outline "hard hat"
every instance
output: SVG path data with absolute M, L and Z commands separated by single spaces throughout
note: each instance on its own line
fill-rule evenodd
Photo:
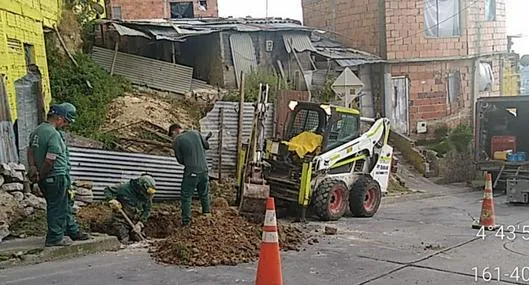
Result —
M 75 122 L 75 118 L 77 115 L 77 111 L 76 107 L 73 104 L 66 102 L 63 103 L 59 105 L 64 109 L 65 114 L 65 118 L 69 123 L 73 123 Z
M 50 107 L 50 109 L 49 114 L 56 115 L 64 118 L 67 122 L 71 123 L 75 122 L 76 112 L 76 107 L 69 103 L 63 103 L 61 104 L 55 104 Z
M 141 175 L 138 179 L 138 183 L 141 188 L 145 191 L 150 194 L 150 193 L 154 194 L 156 185 L 154 178 L 152 176 L 143 174 L 145 175 Z

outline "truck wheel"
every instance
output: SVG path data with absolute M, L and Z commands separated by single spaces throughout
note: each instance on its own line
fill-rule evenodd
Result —
M 313 196 L 313 200 L 312 205 L 317 216 L 323 221 L 338 220 L 343 216 L 347 208 L 348 192 L 347 185 L 343 181 L 335 179 L 326 179 L 318 186 Z
M 358 217 L 371 217 L 377 212 L 381 202 L 382 197 L 382 193 L 378 182 L 367 176 L 361 176 L 353 185 L 350 191 L 349 196 L 349 207 L 351 212 L 353 216 Z

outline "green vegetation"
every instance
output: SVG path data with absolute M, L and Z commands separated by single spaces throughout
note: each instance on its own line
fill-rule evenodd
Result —
M 256 102 L 259 94 L 259 83 L 265 83 L 269 85 L 269 102 L 271 103 L 275 102 L 278 92 L 286 88 L 284 81 L 272 70 L 262 68 L 245 75 L 245 102 Z M 239 101 L 239 90 L 233 90 L 222 98 L 223 101 Z
M 442 156 L 446 154 L 451 151 L 455 151 L 457 153 L 462 153 L 468 151 L 472 141 L 473 137 L 473 130 L 471 126 L 465 124 L 461 124 L 452 130 L 446 129 L 441 130 L 438 132 L 436 132 L 436 137 L 437 141 L 426 146 L 430 149 L 435 151 Z
M 100 126 L 104 123 L 108 109 L 108 105 L 116 98 L 123 95 L 130 87 L 130 83 L 119 77 L 112 77 L 104 70 L 100 67 L 87 55 L 78 53 L 74 56 L 79 66 L 75 66 L 68 58 L 65 58 L 57 52 L 49 51 L 48 60 L 52 98 L 53 103 L 58 102 L 69 102 L 75 105 L 78 111 L 78 116 L 75 124 L 71 125 L 70 130 L 79 135 L 109 143 L 113 140 L 111 135 L 98 133 Z

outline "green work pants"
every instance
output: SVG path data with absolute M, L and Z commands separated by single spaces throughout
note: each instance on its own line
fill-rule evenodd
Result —
M 182 222 L 185 226 L 191 222 L 191 207 L 192 197 L 195 189 L 197 189 L 198 195 L 201 202 L 202 209 L 202 213 L 210 213 L 209 187 L 209 183 L 208 171 L 200 173 L 192 173 L 184 175 L 181 187 L 181 202 L 182 218 Z
M 73 211 L 69 203 L 71 200 L 68 194 L 68 190 L 70 186 L 70 180 L 68 176 L 64 175 L 59 175 L 46 178 L 38 184 L 43 194 L 47 204 L 47 220 L 48 228 L 46 236 L 46 244 L 54 244 L 60 242 L 66 234 L 70 236 L 76 235 L 79 230 L 77 223 L 73 215 Z
M 69 176 L 67 176 L 68 181 L 67 182 L 67 214 L 65 230 L 65 234 L 71 237 L 72 237 L 78 234 L 79 230 L 79 226 L 74 213 L 73 209 L 74 203 L 74 199 L 71 198 L 68 192 L 69 189 L 70 191 L 71 185 L 71 180 Z

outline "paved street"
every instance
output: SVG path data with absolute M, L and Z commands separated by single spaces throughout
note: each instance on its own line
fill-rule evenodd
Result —
M 479 218 L 482 193 L 466 191 L 462 188 L 431 185 L 429 191 L 437 194 L 444 193 L 444 196 L 418 200 L 402 201 L 384 204 L 374 219 L 345 218 L 335 223 L 339 233 L 335 236 L 323 236 L 321 232 L 314 232 L 319 242 L 303 251 L 282 253 L 284 283 L 288 285 L 359 284 L 529 284 L 529 234 L 523 237 L 523 224 L 529 232 L 529 218 L 527 207 L 506 205 L 504 196 L 495 198 L 497 222 L 505 226 L 505 237 L 496 237 L 491 232 L 484 240 L 476 236 L 479 231 L 471 229 L 472 217 Z M 88 256 L 78 259 L 9 269 L 0 272 L 0 285 L 44 284 L 84 285 L 95 284 L 195 284 L 199 285 L 242 284 L 254 284 L 256 264 L 245 264 L 234 267 L 184 268 L 154 264 L 145 250 L 129 249 L 121 251 Z M 514 240 L 507 230 L 507 225 L 519 226 Z M 310 228 L 321 228 L 323 224 L 311 222 Z M 487 279 L 489 272 L 493 275 L 492 280 Z M 499 271 L 502 282 L 497 281 Z

